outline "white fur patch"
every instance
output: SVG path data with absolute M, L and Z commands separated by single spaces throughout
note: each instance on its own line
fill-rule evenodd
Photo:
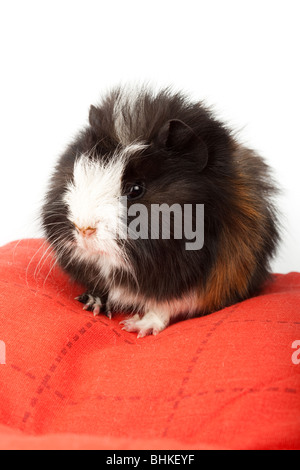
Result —
M 134 112 L 136 104 L 140 90 L 132 88 L 127 86 L 126 89 L 124 88 L 115 103 L 114 108 L 114 118 L 115 132 L 118 139 L 122 146 L 126 146 L 130 144 L 132 140 L 130 134 L 130 130 L 126 121 L 126 115 L 130 115 L 132 120 L 136 117 L 136 113 Z
M 162 318 L 169 320 L 172 318 L 177 316 L 182 313 L 186 313 L 188 317 L 193 316 L 201 308 L 201 304 L 198 292 L 193 291 L 179 299 L 175 299 L 163 302 L 147 301 L 140 295 L 137 293 L 129 292 L 125 289 L 118 287 L 118 288 L 111 290 L 109 296 L 109 302 L 121 309 L 128 307 L 133 306 L 135 310 L 140 311 L 144 310 L 147 311 L 154 311 Z
M 142 312 L 144 308 L 145 304 L 145 299 L 137 293 L 129 292 L 125 288 L 117 287 L 119 288 L 114 288 L 110 290 L 109 295 L 109 303 L 117 308 L 121 310 L 126 310 L 126 309 L 134 307 L 135 310 Z
M 142 142 L 134 142 L 122 148 L 118 149 L 108 161 L 102 161 L 91 155 L 83 154 L 77 159 L 74 165 L 73 181 L 69 183 L 63 200 L 67 204 L 69 220 L 79 228 L 92 228 L 97 230 L 93 237 L 83 237 L 74 230 L 77 247 L 74 255 L 81 260 L 87 259 L 98 265 L 102 275 L 107 278 L 114 267 L 121 267 L 127 270 L 132 271 L 125 254 L 115 240 L 127 230 L 127 224 L 124 225 L 121 201 L 122 191 L 122 178 L 126 164 L 132 154 L 137 154 L 148 146 Z
M 112 157 L 110 161 L 105 163 L 87 155 L 81 155 L 76 161 L 74 167 L 74 174 L 73 181 L 69 183 L 64 199 L 68 207 L 70 221 L 78 227 L 83 228 L 91 227 L 97 229 L 96 236 L 85 238 L 76 233 L 77 250 L 76 255 L 81 258 L 93 258 L 96 263 L 99 259 L 99 254 L 103 260 L 102 264 L 107 274 L 112 266 L 119 266 L 122 264 L 120 260 L 120 249 L 116 242 L 116 235 L 119 222 L 119 199 L 121 195 L 121 182 L 124 169 L 128 156 L 128 152 L 121 152 Z
M 174 299 L 167 302 L 151 302 L 147 303 L 147 309 L 155 311 L 162 319 L 168 319 L 175 318 L 182 313 L 186 314 L 188 318 L 195 315 L 199 311 L 201 307 L 201 300 L 199 297 L 199 293 L 195 290 L 183 296 L 179 299 Z
M 154 312 L 148 311 L 142 318 L 137 314 L 119 323 L 123 325 L 123 329 L 129 332 L 138 332 L 138 338 L 143 337 L 150 334 L 157 335 L 161 331 L 166 328 L 167 324 L 168 323 L 164 323 L 162 319 Z
M 76 160 L 74 167 L 74 175 L 73 182 L 69 183 L 64 199 L 69 208 L 70 220 L 75 223 L 79 227 L 98 227 L 99 222 L 115 222 L 115 214 L 110 212 L 113 207 L 117 207 L 118 201 L 121 194 L 121 180 L 125 163 L 123 158 L 114 159 L 105 165 L 100 161 L 90 158 L 86 155 L 83 155 Z
M 130 84 L 122 87 L 121 92 L 115 102 L 113 113 L 114 119 L 115 133 L 121 145 L 126 146 L 130 145 L 132 141 L 139 137 L 130 135 L 130 128 L 128 125 L 128 117 L 130 117 L 133 129 L 138 128 L 139 121 L 144 114 L 144 106 L 145 92 L 150 93 L 155 97 L 155 90 L 146 89 L 142 84 Z
M 197 291 L 193 291 L 180 299 L 176 299 L 166 302 L 147 301 L 140 296 L 129 293 L 124 289 L 118 288 L 109 292 L 109 303 L 121 309 L 132 307 L 135 311 L 139 311 L 141 315 L 137 314 L 128 318 L 122 322 L 126 331 L 134 331 L 138 332 L 140 337 L 150 334 L 157 334 L 168 326 L 171 319 L 176 317 L 181 314 L 186 314 L 187 318 L 192 317 L 201 309 L 201 302 Z
M 181 313 L 187 314 L 187 318 L 192 316 L 199 311 L 200 305 L 198 293 L 195 291 L 187 295 L 182 297 L 182 299 L 178 299 L 167 302 L 150 302 L 145 304 L 145 314 L 140 316 L 138 313 L 122 321 L 123 329 L 129 332 L 138 332 L 138 338 L 151 334 L 156 335 L 163 330 L 169 325 L 171 318 L 176 318 Z

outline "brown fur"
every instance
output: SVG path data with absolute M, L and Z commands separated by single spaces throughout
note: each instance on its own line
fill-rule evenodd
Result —
M 220 227 L 221 231 L 219 249 L 215 264 L 208 279 L 206 286 L 201 292 L 199 300 L 203 313 L 209 313 L 233 303 L 236 298 L 243 298 L 249 295 L 251 278 L 257 267 L 257 256 L 260 252 L 267 236 L 265 207 L 255 187 L 254 180 L 253 168 L 249 168 L 249 162 L 255 163 L 254 168 L 258 174 L 265 171 L 265 166 L 261 159 L 253 161 L 256 157 L 253 151 L 244 148 L 233 142 L 234 150 L 233 156 L 237 166 L 236 174 L 234 179 L 228 179 L 226 183 L 232 189 L 231 205 L 224 219 L 224 224 Z

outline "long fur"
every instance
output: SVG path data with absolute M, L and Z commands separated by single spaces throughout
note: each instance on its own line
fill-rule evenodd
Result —
M 149 320 L 150 327 L 136 326 L 139 320 L 125 326 L 129 331 L 158 332 L 171 322 L 181 318 L 207 314 L 257 294 L 270 275 L 269 262 L 275 252 L 279 240 L 278 221 L 273 200 L 276 190 L 267 165 L 255 152 L 242 146 L 224 124 L 215 119 L 211 112 L 200 103 L 191 101 L 183 94 L 164 89 L 155 93 L 146 87 L 130 90 L 119 87 L 107 94 L 97 106 L 91 106 L 88 126 L 82 130 L 60 158 L 51 180 L 42 211 L 42 218 L 46 237 L 54 249 L 59 263 L 73 279 L 84 285 L 87 291 L 98 297 L 105 296 L 113 308 L 122 308 L 146 314 L 152 319 L 154 310 L 160 319 L 154 322 Z M 105 243 L 94 238 L 90 241 L 82 240 L 75 231 L 74 223 L 92 227 L 109 226 L 111 213 L 106 215 L 100 204 L 106 199 L 115 205 L 119 196 L 126 194 L 126 187 L 141 180 L 147 189 L 140 202 L 150 209 L 152 204 L 205 204 L 204 247 L 198 251 L 185 251 L 185 239 L 155 240 L 116 240 Z

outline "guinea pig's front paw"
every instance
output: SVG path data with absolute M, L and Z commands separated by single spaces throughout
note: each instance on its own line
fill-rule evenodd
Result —
M 156 335 L 160 332 L 165 329 L 167 325 L 163 321 L 155 312 L 149 311 L 141 318 L 138 313 L 119 323 L 122 325 L 124 325 L 122 329 L 128 332 L 138 332 L 137 338 L 144 337 L 151 334 Z
M 96 316 L 101 314 L 99 313 L 105 313 L 108 318 L 112 317 L 111 311 L 108 309 L 107 304 L 100 296 L 96 296 L 87 292 L 74 299 L 80 302 L 84 304 L 83 310 L 92 311 L 95 317 Z

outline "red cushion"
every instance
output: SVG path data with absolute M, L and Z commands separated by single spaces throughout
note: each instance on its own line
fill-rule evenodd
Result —
M 6 344 L 6 365 L 0 365 L 0 448 L 75 448 L 124 449 L 185 449 L 220 448 L 263 449 L 300 448 L 300 366 L 292 362 L 293 342 L 300 339 L 300 273 L 276 275 L 274 283 L 267 286 L 261 295 L 208 316 L 174 324 L 158 335 L 137 339 L 136 334 L 124 332 L 119 324 L 120 314 L 111 320 L 103 316 L 95 318 L 73 299 L 82 292 L 82 288 L 69 282 L 68 278 L 53 263 L 53 259 L 40 240 L 23 240 L 18 244 L 12 243 L 0 249 L 0 339 Z

